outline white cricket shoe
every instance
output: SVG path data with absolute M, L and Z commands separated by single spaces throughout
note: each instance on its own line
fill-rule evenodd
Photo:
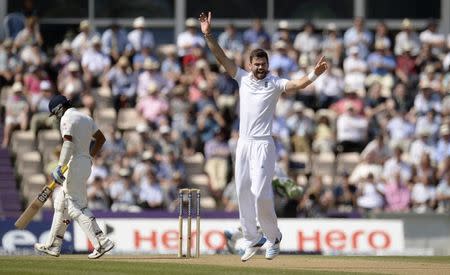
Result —
M 101 245 L 100 250 L 94 249 L 94 251 L 88 255 L 88 258 L 91 259 L 95 259 L 99 258 L 105 254 L 107 252 L 114 248 L 115 245 L 114 242 L 108 239 Z
M 266 241 L 266 239 L 263 235 L 260 240 L 257 243 L 246 248 L 242 256 L 241 257 L 241 261 L 244 262 L 245 262 L 255 255 L 259 249 L 263 246 Z
M 280 239 L 276 239 L 275 243 L 270 246 L 266 249 L 265 257 L 267 260 L 271 260 L 278 256 L 280 253 L 280 246 L 281 236 Z
M 48 248 L 45 244 L 39 243 L 35 243 L 34 246 L 35 250 L 39 252 L 44 253 L 51 256 L 55 257 L 59 257 L 60 255 L 60 247 L 53 246 L 49 247 Z

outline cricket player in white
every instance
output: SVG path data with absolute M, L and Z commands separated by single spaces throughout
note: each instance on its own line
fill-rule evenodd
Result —
M 208 46 L 218 61 L 225 69 L 239 84 L 240 114 L 239 138 L 236 153 L 235 177 L 239 206 L 240 219 L 243 235 L 248 245 L 240 259 L 244 262 L 248 260 L 268 241 L 265 258 L 270 260 L 276 257 L 280 250 L 279 246 L 282 236 L 277 224 L 277 219 L 274 207 L 272 183 L 275 167 L 276 153 L 271 131 L 273 118 L 276 104 L 281 92 L 293 92 L 305 88 L 328 68 L 323 56 L 316 65 L 313 72 L 298 80 L 287 80 L 268 74 L 268 55 L 264 50 L 260 49 L 253 50 L 250 55 L 250 64 L 251 73 L 239 68 L 228 58 L 211 33 L 211 13 L 202 13 L 199 18 L 201 28 Z M 259 221 L 263 235 L 257 232 L 257 221 Z
M 100 257 L 114 247 L 114 243 L 108 239 L 99 227 L 93 214 L 87 207 L 87 190 L 86 183 L 91 172 L 92 160 L 99 151 L 105 142 L 105 138 L 103 134 L 97 127 L 92 118 L 71 107 L 69 102 L 63 95 L 56 95 L 50 100 L 49 107 L 50 113 L 60 119 L 60 127 L 63 143 L 58 164 L 52 174 L 53 179 L 63 187 L 55 189 L 54 198 L 54 205 L 55 211 L 49 237 L 46 244 L 35 244 L 35 250 L 54 256 L 59 256 L 64 234 L 69 223 L 69 219 L 75 220 L 83 230 L 94 247 L 94 251 L 88 255 L 88 259 L 95 259 Z M 69 165 L 67 180 L 62 172 L 62 167 Z

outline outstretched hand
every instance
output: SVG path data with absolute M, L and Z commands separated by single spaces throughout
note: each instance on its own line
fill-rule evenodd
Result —
M 207 14 L 204 13 L 206 12 L 202 12 L 199 17 L 200 24 L 202 33 L 205 34 L 209 34 L 211 31 L 211 12 L 207 12 Z
M 326 61 L 324 56 L 322 56 L 315 66 L 314 69 L 314 71 L 315 75 L 319 76 L 320 75 L 325 71 L 328 69 L 328 65 Z

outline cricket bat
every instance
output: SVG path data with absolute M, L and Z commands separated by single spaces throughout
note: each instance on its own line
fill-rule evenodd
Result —
M 15 223 L 15 227 L 18 229 L 23 229 L 26 227 L 36 214 L 42 207 L 50 196 L 55 188 L 56 188 L 57 183 L 53 180 L 50 184 L 45 186 L 35 199 L 29 205 L 17 220 Z M 67 165 L 61 168 L 63 173 L 67 172 L 68 167 Z

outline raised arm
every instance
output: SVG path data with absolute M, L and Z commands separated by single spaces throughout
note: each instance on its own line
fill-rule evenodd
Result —
M 202 33 L 203 33 L 208 46 L 215 57 L 220 64 L 224 67 L 227 72 L 231 77 L 235 77 L 237 71 L 237 67 L 235 63 L 230 59 L 226 55 L 223 50 L 219 45 L 214 37 L 211 32 L 211 11 L 206 15 L 203 11 L 199 17 L 201 28 Z
M 314 71 L 303 77 L 301 79 L 293 80 L 288 81 L 286 85 L 286 92 L 290 92 L 300 90 L 305 88 L 309 85 L 318 77 L 325 71 L 327 70 L 328 66 L 326 61 L 325 60 L 324 56 L 322 56 L 315 66 Z

